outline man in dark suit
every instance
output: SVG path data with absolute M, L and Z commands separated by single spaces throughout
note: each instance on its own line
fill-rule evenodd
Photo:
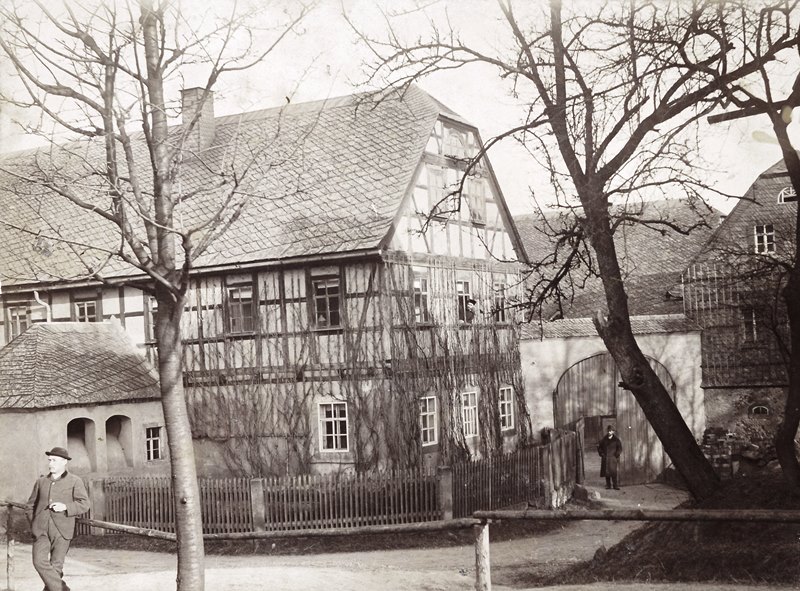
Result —
M 598 452 L 601 457 L 601 477 L 605 477 L 606 481 L 606 489 L 611 489 L 613 484 L 614 490 L 619 490 L 618 481 L 618 475 L 619 459 L 622 452 L 622 442 L 617 436 L 613 426 L 608 426 L 607 435 L 600 440 L 597 445 Z
M 45 591 L 70 591 L 63 579 L 63 565 L 75 528 L 76 516 L 83 514 L 89 510 L 89 498 L 84 484 L 81 478 L 67 472 L 67 463 L 71 458 L 66 449 L 58 446 L 44 453 L 48 456 L 49 473 L 38 478 L 28 501 L 31 529 L 34 539 L 32 554 L 34 567 L 45 584 Z

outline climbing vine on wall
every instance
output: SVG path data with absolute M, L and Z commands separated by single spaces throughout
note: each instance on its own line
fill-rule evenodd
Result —
M 306 276 L 300 273 L 242 276 L 226 281 L 199 280 L 191 297 L 184 360 L 194 437 L 214 442 L 229 471 L 241 475 L 297 474 L 310 472 L 316 462 L 324 461 L 328 470 L 335 461 L 358 470 L 419 467 L 425 459 L 420 430 L 420 396 L 437 397 L 438 463 L 456 462 L 476 454 L 490 454 L 531 441 L 531 430 L 519 360 L 518 335 L 514 322 L 496 323 L 488 310 L 469 322 L 457 321 L 456 308 L 455 266 L 441 263 L 427 265 L 432 287 L 425 324 L 419 322 L 421 301 L 414 298 L 412 266 L 406 261 L 380 262 L 340 271 L 348 295 L 342 298 L 340 324 L 336 330 L 321 331 L 315 325 Z M 337 401 L 346 402 L 349 448 L 346 455 L 319 455 L 318 402 Z M 252 286 L 253 317 L 242 334 L 231 333 L 231 293 L 241 298 L 242 288 L 230 284 Z M 498 398 L 501 386 L 513 387 L 514 423 L 513 438 L 501 430 Z M 461 393 L 476 391 L 478 437 L 465 437 Z M 490 276 L 483 285 L 475 285 L 475 296 L 483 289 L 484 301 L 491 301 L 485 285 L 493 285 Z

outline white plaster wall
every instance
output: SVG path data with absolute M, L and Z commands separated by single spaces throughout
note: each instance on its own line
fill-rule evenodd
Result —
M 538 436 L 542 428 L 554 427 L 553 404 L 553 392 L 561 376 L 574 364 L 592 355 L 607 352 L 599 336 L 583 337 L 557 338 L 541 340 L 523 340 L 520 344 L 521 361 L 527 401 L 529 405 L 534 432 Z M 676 384 L 676 403 L 687 424 L 697 439 L 701 438 L 706 425 L 703 391 L 701 387 L 701 341 L 699 332 L 643 335 L 637 335 L 636 340 L 644 354 L 657 360 L 666 367 Z
M 91 419 L 95 423 L 96 472 L 74 471 L 83 476 L 135 472 L 139 474 L 169 473 L 169 466 L 166 439 L 166 429 L 162 429 L 164 460 L 146 462 L 145 447 L 145 426 L 165 426 L 160 401 L 146 401 L 90 406 L 79 406 L 27 412 L 0 412 L 0 475 L 0 498 L 8 498 L 25 502 L 37 476 L 46 472 L 47 462 L 44 452 L 55 446 L 68 447 L 67 436 L 67 426 L 70 421 L 77 418 Z M 109 471 L 106 456 L 106 420 L 113 415 L 123 415 L 131 418 L 133 467 Z
M 0 475 L 0 497 L 24 503 L 31 492 L 35 479 L 45 471 L 47 462 L 44 453 L 45 449 L 50 449 L 40 440 L 39 416 L 35 413 L 1 412 L 0 417 Z M 66 445 L 66 427 L 61 438 L 50 445 Z

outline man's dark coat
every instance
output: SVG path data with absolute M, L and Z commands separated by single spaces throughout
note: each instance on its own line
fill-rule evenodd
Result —
M 615 433 L 611 438 L 605 436 L 598 442 L 597 447 L 598 452 L 601 457 L 601 477 L 610 476 L 616 476 L 618 468 L 619 459 L 622 452 L 622 443 Z

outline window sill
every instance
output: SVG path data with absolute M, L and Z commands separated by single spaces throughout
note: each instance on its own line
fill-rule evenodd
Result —
M 243 331 L 241 332 L 225 332 L 225 338 L 230 339 L 250 339 L 256 337 L 256 331 Z
M 320 334 L 338 334 L 343 332 L 343 327 L 339 326 L 334 327 L 315 327 L 311 330 L 315 333 Z

